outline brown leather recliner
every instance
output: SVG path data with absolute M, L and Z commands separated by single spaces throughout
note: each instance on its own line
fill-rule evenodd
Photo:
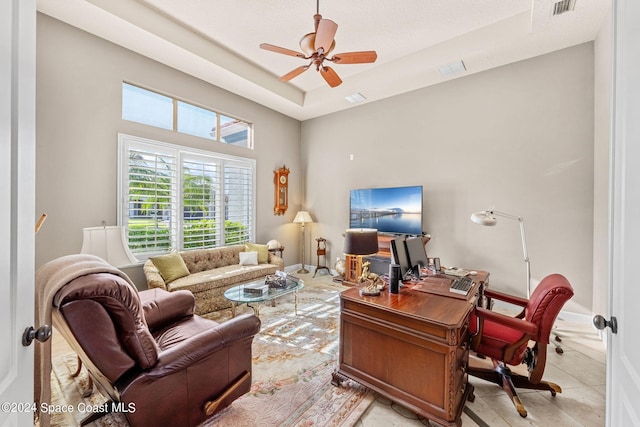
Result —
M 131 426 L 173 425 L 178 426 L 195 426 L 249 391 L 251 383 L 251 347 L 254 335 L 260 330 L 260 319 L 254 315 L 243 315 L 220 324 L 193 314 L 194 296 L 188 291 L 169 292 L 159 289 L 138 291 L 122 277 L 108 273 L 97 273 L 79 277 L 68 283 L 54 295 L 53 324 L 76 352 L 96 383 L 115 403 L 107 408 L 124 412 Z

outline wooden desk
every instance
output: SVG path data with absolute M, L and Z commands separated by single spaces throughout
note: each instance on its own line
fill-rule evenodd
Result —
M 469 348 L 469 317 L 478 296 L 467 300 L 412 290 L 410 285 L 402 288 L 398 294 L 390 294 L 387 289 L 376 297 L 360 296 L 358 288 L 349 288 L 341 293 L 341 322 L 339 356 L 339 366 L 333 374 L 333 384 L 338 386 L 346 378 L 350 378 L 417 413 L 442 425 L 461 425 L 461 414 L 467 399 L 473 392 L 473 386 L 468 383 L 467 372 Z M 470 292 L 477 293 L 481 286 L 487 282 L 488 273 L 480 272 L 474 277 L 475 285 Z

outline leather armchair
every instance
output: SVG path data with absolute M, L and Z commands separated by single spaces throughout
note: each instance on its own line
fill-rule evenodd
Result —
M 116 404 L 116 409 L 123 410 L 131 426 L 169 425 L 194 427 L 250 390 L 252 369 L 251 348 L 254 335 L 260 330 L 260 319 L 254 315 L 244 315 L 220 324 L 193 314 L 194 310 L 194 296 L 188 291 L 168 292 L 158 288 L 138 292 L 131 284 L 119 276 L 108 273 L 97 273 L 78 277 L 61 288 L 54 296 L 53 324 L 76 352 L 96 383 Z M 89 422 L 98 417 L 94 416 L 83 422 Z
M 527 417 L 527 411 L 517 394 L 515 388 L 524 388 L 550 391 L 553 397 L 563 390 L 556 384 L 542 380 L 546 362 L 547 348 L 551 331 L 557 316 L 564 305 L 574 294 L 571 285 L 563 275 L 553 274 L 544 278 L 535 289 L 528 300 L 489 289 L 484 290 L 484 295 L 489 301 L 489 307 L 493 298 L 519 307 L 523 310 L 513 318 L 478 306 L 471 315 L 470 328 L 472 336 L 471 349 L 479 355 L 489 357 L 493 364 L 493 370 L 469 365 L 468 373 L 501 386 L 510 396 L 519 414 L 523 417 Z M 513 373 L 507 365 L 515 366 L 525 363 L 528 368 L 528 376 Z

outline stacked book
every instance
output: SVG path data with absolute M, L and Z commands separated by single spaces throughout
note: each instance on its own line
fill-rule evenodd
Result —
M 268 293 L 269 287 L 269 285 L 260 283 L 255 283 L 257 284 L 249 284 L 244 286 L 243 289 L 244 294 L 250 296 L 254 296 L 258 297 Z

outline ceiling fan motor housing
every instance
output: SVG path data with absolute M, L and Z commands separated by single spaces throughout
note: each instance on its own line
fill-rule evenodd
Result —
M 299 43 L 300 48 L 305 54 L 305 55 L 309 57 L 316 53 L 315 45 L 316 33 L 308 33 L 302 37 Z M 335 47 L 335 40 L 331 43 L 331 47 L 324 53 L 325 56 L 329 54 Z

